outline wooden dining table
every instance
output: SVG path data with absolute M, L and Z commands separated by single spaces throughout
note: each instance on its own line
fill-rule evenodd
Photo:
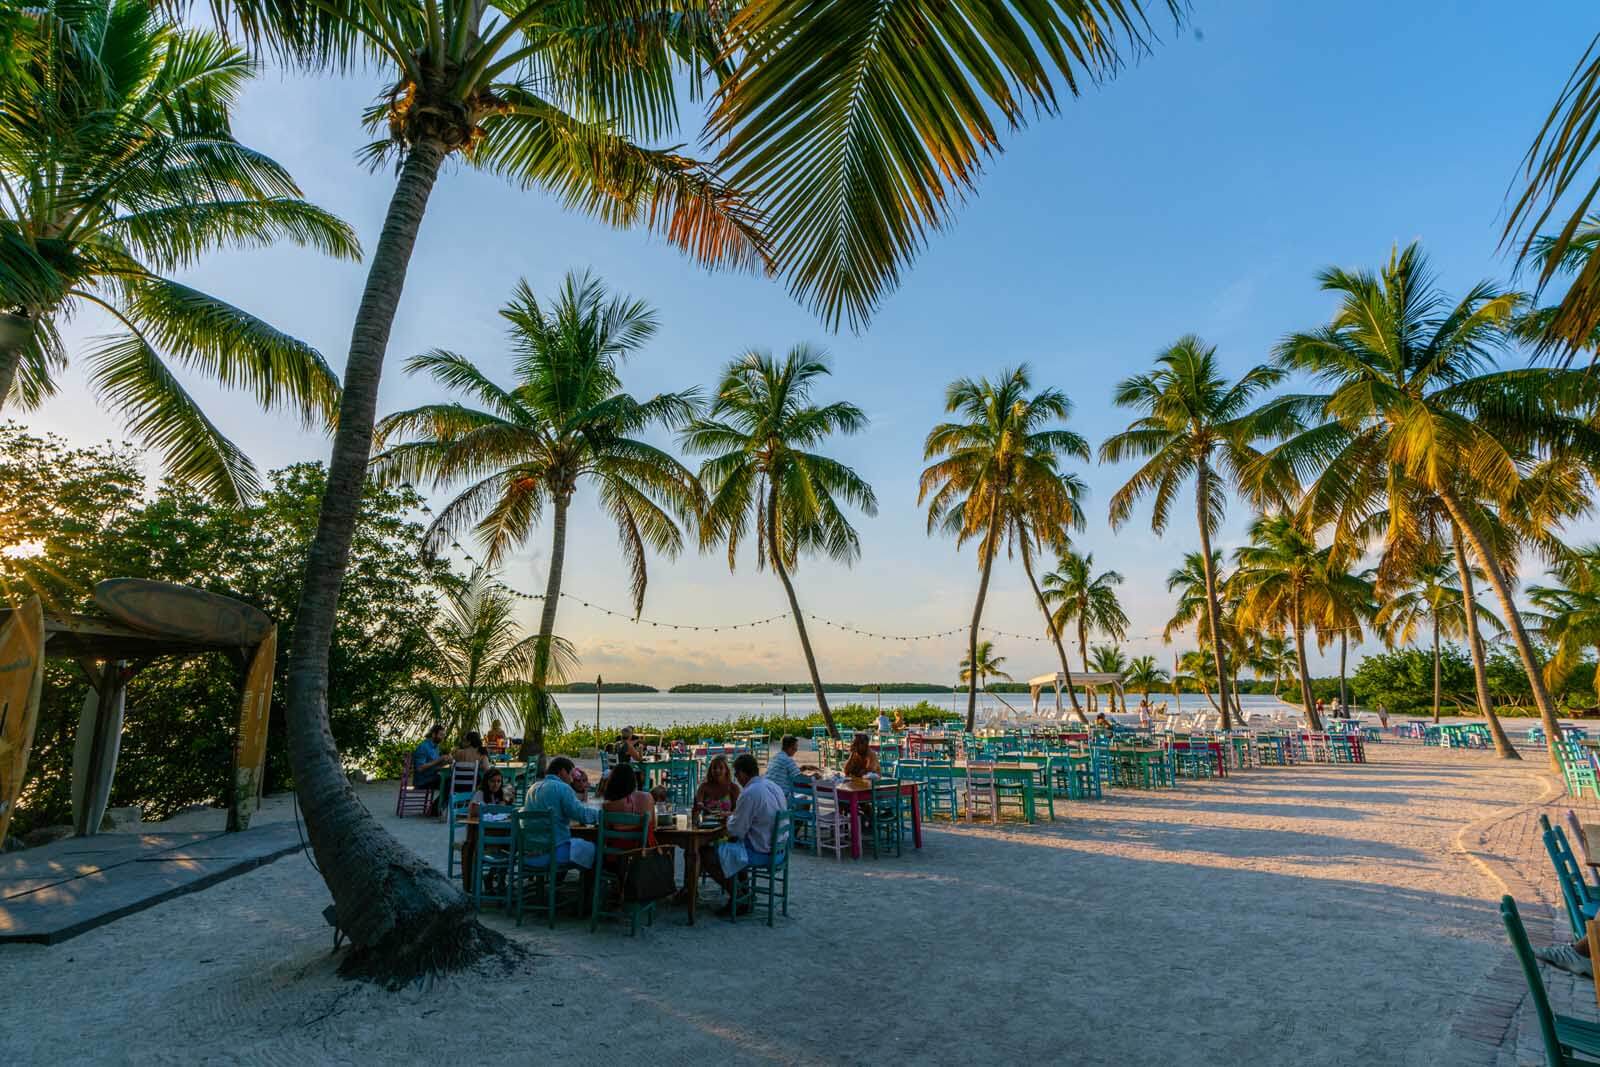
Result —
M 864 800 L 870 805 L 874 782 L 864 779 L 850 779 L 834 782 L 823 779 L 812 783 L 817 793 L 833 795 L 841 805 L 848 805 L 851 833 L 851 858 L 860 859 L 862 852 L 862 830 L 861 805 Z M 918 783 L 901 780 L 899 784 L 901 795 L 910 806 L 912 817 L 912 835 L 914 847 L 918 849 L 922 848 L 921 815 L 917 792 Z
M 691 823 L 683 826 L 670 826 L 653 822 L 653 834 L 657 845 L 674 847 L 682 852 L 684 861 L 684 883 L 682 894 L 684 900 L 688 924 L 694 926 L 697 912 L 698 888 L 701 878 L 701 849 L 726 833 L 724 823 L 703 827 Z M 572 837 L 595 842 L 598 834 L 598 826 L 575 824 L 571 829 Z

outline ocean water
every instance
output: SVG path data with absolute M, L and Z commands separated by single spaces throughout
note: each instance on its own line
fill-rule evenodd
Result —
M 814 712 L 816 702 L 810 693 L 790 693 L 785 696 L 751 693 L 677 694 L 657 693 L 600 694 L 599 721 L 602 729 L 614 729 L 629 725 L 662 727 L 674 724 L 722 724 L 743 716 L 804 715 Z M 889 709 L 913 706 L 923 701 L 965 716 L 966 692 L 956 693 L 899 693 L 878 695 L 871 693 L 828 693 L 830 707 L 857 703 Z M 556 699 L 569 726 L 594 725 L 596 712 L 595 694 L 559 694 Z M 1284 709 L 1284 705 L 1270 694 L 1242 694 L 1240 703 L 1247 709 Z M 1211 708 L 1201 694 L 1183 694 L 1181 711 L 1192 712 Z M 999 695 L 979 694 L 979 716 L 1003 708 Z M 1031 707 L 1028 694 L 1003 694 L 1004 701 L 1025 714 Z M 1151 694 L 1152 703 L 1167 702 L 1169 712 L 1176 710 L 1172 694 Z M 1041 707 L 1049 705 L 1050 697 L 1041 697 Z M 1132 705 L 1136 706 L 1139 694 L 1130 694 Z

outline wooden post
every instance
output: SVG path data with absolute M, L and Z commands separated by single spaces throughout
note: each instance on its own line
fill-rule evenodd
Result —
M 603 677 L 597 674 L 596 683 L 596 696 L 595 709 L 596 713 L 594 738 L 597 751 L 600 746 L 600 724 L 601 702 L 601 691 L 603 684 Z
M 1589 950 L 1589 959 L 1592 961 L 1600 959 L 1600 920 L 1591 919 L 1586 922 L 1586 933 Z M 1600 1007 L 1600 975 L 1594 978 L 1594 984 L 1597 1007 Z

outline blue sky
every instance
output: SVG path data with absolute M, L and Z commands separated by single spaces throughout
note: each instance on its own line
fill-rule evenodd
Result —
M 1129 418 L 1108 403 L 1114 381 L 1145 368 L 1160 349 L 1191 330 L 1215 345 L 1230 372 L 1263 360 L 1283 333 L 1319 324 L 1332 309 L 1313 277 L 1325 265 L 1377 267 L 1393 245 L 1421 239 L 1451 292 L 1511 269 L 1496 243 L 1516 165 L 1597 23 L 1580 3 L 1531 3 L 1509 18 L 1503 3 L 1199 3 L 1190 29 L 1174 34 L 1116 79 L 1012 137 L 950 229 L 937 235 L 864 334 L 831 334 L 770 279 L 702 272 L 656 239 L 608 230 L 545 197 L 451 165 L 434 192 L 392 338 L 381 411 L 432 400 L 431 386 L 398 371 L 403 357 L 434 346 L 457 349 L 503 378 L 508 364 L 498 310 L 520 276 L 547 294 L 567 269 L 593 269 L 613 288 L 652 302 L 663 322 L 658 338 L 624 373 L 634 393 L 710 384 L 725 361 L 751 347 L 781 350 L 802 339 L 827 347 L 836 367 L 820 398 L 852 398 L 872 416 L 870 431 L 833 447 L 876 487 L 881 514 L 859 522 L 864 557 L 853 569 L 806 561 L 796 576 L 806 610 L 868 630 L 909 634 L 958 627 L 969 617 L 977 576 L 973 555 L 927 537 L 915 494 L 924 434 L 939 416 L 948 380 L 1027 361 L 1037 382 L 1065 388 L 1078 407 L 1070 424 L 1096 444 Z M 360 109 L 377 93 L 379 78 L 317 79 L 271 71 L 250 88 L 235 121 L 241 139 L 286 163 L 312 200 L 341 214 L 373 245 L 392 184 L 392 173 L 368 174 L 357 161 Z M 585 674 L 669 684 L 685 680 L 800 679 L 805 671 L 790 623 L 727 634 L 670 633 L 564 605 L 557 629 L 577 643 Z M 341 368 L 364 268 L 288 248 L 214 255 L 186 277 L 309 341 Z M 1169 662 L 1173 650 L 1154 638 L 1170 611 L 1165 575 L 1196 542 L 1192 525 L 1177 521 L 1162 539 L 1149 532 L 1147 507 L 1119 532 L 1107 528 L 1104 504 L 1127 470 L 1088 467 L 1090 528 L 1077 540 L 1100 567 L 1120 570 L 1134 637 L 1126 647 Z M 732 576 L 720 555 L 654 561 L 645 617 L 703 626 L 749 620 L 785 610 L 781 587 L 746 561 Z M 828 680 L 953 680 L 963 640 L 884 644 L 817 627 L 814 638 Z M 195 392 L 263 468 L 326 455 L 327 441 L 202 385 Z M 565 588 L 593 602 L 624 609 L 628 584 L 612 532 L 579 494 Z M 120 423 L 96 407 L 75 373 L 63 393 L 25 421 L 84 441 L 120 436 Z M 1000 630 L 1035 634 L 1041 626 L 1019 566 L 998 565 L 985 620 Z M 504 570 L 508 585 L 542 591 L 547 545 L 541 530 Z M 1019 678 L 1051 669 L 1054 655 L 1042 644 L 995 639 Z M 1235 505 L 1220 541 L 1236 545 L 1249 515 Z M 91 336 L 105 324 L 85 313 L 68 336 Z

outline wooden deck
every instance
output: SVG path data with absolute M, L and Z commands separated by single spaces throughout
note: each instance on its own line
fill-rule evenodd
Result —
M 197 891 L 298 850 L 301 844 L 294 823 L 275 823 L 232 834 L 219 831 L 168 833 L 108 833 L 87 837 L 70 837 L 46 846 L 0 855 L 0 942 L 57 943 L 114 920 L 182 894 Z

